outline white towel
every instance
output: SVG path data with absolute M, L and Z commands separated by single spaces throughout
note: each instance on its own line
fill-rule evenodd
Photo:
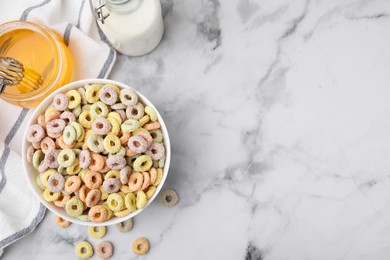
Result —
M 88 0 L 13 0 L 11 1 L 0 1 L 0 23 L 15 20 L 25 20 L 48 26 L 62 36 L 73 56 L 75 73 L 74 80 L 85 78 L 106 78 L 111 69 L 116 58 L 116 53 L 114 49 L 110 48 L 104 36 L 98 28 L 90 10 Z M 31 114 L 32 110 L 19 108 L 8 104 L 0 99 L 0 256 L 4 247 L 5 247 L 33 231 L 42 219 L 45 213 L 45 208 L 40 203 L 26 184 L 21 161 L 21 143 L 27 120 Z

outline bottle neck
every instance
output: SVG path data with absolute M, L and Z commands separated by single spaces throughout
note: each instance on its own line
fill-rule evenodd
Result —
M 143 1 L 144 0 L 106 0 L 106 6 L 109 10 L 118 14 L 127 14 L 136 11 L 141 5 Z

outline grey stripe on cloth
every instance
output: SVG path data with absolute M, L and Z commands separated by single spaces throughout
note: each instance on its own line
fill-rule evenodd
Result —
M 63 40 L 65 45 L 68 46 L 69 44 L 69 42 L 71 31 L 73 27 L 73 25 L 69 23 L 68 23 L 64 32 Z
M 100 78 L 104 78 L 115 56 L 115 52 L 116 53 L 114 49 L 112 48 L 110 48 L 110 52 L 108 57 L 101 70 L 98 76 L 96 77 Z
M 5 186 L 7 182 L 7 179 L 5 173 L 5 167 L 10 151 L 9 145 L 19 128 L 26 116 L 29 110 L 30 109 L 24 108 L 23 108 L 18 117 L 16 121 L 7 135 L 4 141 L 4 150 L 0 160 L 0 171 L 2 178 L 0 184 L 0 193 L 1 193 Z
M 51 2 L 53 0 L 44 0 L 42 3 L 32 6 L 24 10 L 20 18 L 20 20 L 21 20 L 25 21 L 27 18 L 30 12 L 35 9 L 43 6 Z
M 85 3 L 86 0 L 83 0 L 80 7 L 78 15 L 78 19 L 76 27 L 78 28 L 80 27 L 81 17 L 81 16 Z
M 38 224 L 43 218 L 44 217 L 46 208 L 45 207 L 43 204 L 40 204 L 40 206 L 39 211 L 37 215 L 32 221 L 29 226 L 19 231 L 0 241 L 0 249 L 1 249 L 7 246 L 16 240 L 19 239 L 32 232 Z

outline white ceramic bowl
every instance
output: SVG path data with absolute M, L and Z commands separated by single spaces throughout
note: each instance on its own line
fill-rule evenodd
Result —
M 86 222 L 70 216 L 66 213 L 64 209 L 56 207 L 53 203 L 47 202 L 43 197 L 42 192 L 37 185 L 35 180 L 38 172 L 26 159 L 26 151 L 29 144 L 26 140 L 26 135 L 28 127 L 33 124 L 36 124 L 38 116 L 44 113 L 47 107 L 51 104 L 54 97 L 57 93 L 64 93 L 72 89 L 76 89 L 88 84 L 113 84 L 118 86 L 121 88 L 130 88 L 129 86 L 116 81 L 104 79 L 87 79 L 83 80 L 77 81 L 68 84 L 60 88 L 43 100 L 35 110 L 28 122 L 24 135 L 24 139 L 22 143 L 22 158 L 26 179 L 34 193 L 46 207 L 55 214 L 67 220 L 77 224 L 88 226 L 103 226 L 115 224 L 131 218 L 137 215 L 145 209 L 158 195 L 166 179 L 170 165 L 171 151 L 169 136 L 166 126 L 161 116 L 158 111 L 148 99 L 140 93 L 136 91 L 143 103 L 155 109 L 157 113 L 164 139 L 166 161 L 163 170 L 163 177 L 154 194 L 143 209 L 140 209 L 122 218 L 114 217 L 109 220 L 102 223 Z

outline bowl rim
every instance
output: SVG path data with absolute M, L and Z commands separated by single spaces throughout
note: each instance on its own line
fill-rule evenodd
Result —
M 171 149 L 168 131 L 164 121 L 159 112 L 150 100 L 136 89 L 126 84 L 114 80 L 106 79 L 88 78 L 90 79 L 84 79 L 71 82 L 59 88 L 48 96 L 36 107 L 28 120 L 23 136 L 22 147 L 22 160 L 24 175 L 30 188 L 42 204 L 54 214 L 64 219 L 73 223 L 85 226 L 105 226 L 117 224 L 132 218 L 140 213 L 148 207 L 154 200 L 157 197 L 163 186 L 167 177 L 169 171 L 171 156 Z M 36 122 L 38 116 L 49 106 L 52 101 L 54 96 L 59 93 L 63 93 L 68 90 L 75 89 L 82 87 L 86 84 L 113 84 L 118 86 L 121 88 L 129 88 L 134 89 L 145 105 L 151 106 L 156 111 L 164 138 L 165 152 L 165 161 L 162 179 L 155 192 L 151 198 L 148 201 L 144 208 L 139 209 L 124 217 L 115 217 L 107 221 L 100 223 L 85 221 L 70 216 L 66 214 L 64 209 L 56 207 L 54 204 L 43 199 L 42 192 L 37 185 L 35 181 L 37 175 L 35 171 L 33 178 L 29 170 L 32 166 L 26 159 L 26 152 L 29 144 L 26 139 L 28 129 L 31 124 Z

